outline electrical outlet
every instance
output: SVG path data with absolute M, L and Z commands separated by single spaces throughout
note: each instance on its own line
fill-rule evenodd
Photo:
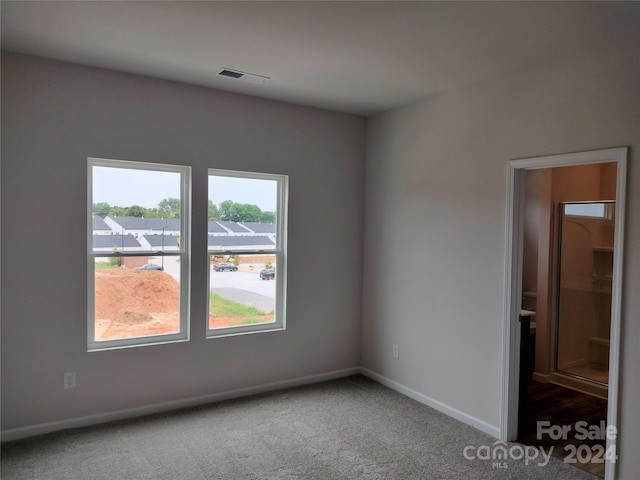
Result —
M 399 347 L 397 344 L 393 344 L 392 347 L 392 357 L 396 359 L 400 358 L 399 357 Z
M 63 383 L 64 389 L 71 389 L 76 387 L 76 372 L 65 372 L 64 374 L 64 378 Z

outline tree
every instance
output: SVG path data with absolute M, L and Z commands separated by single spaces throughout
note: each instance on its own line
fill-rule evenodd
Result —
M 180 203 L 180 199 L 176 198 L 167 198 L 160 201 L 158 205 L 158 214 L 166 218 L 180 218 L 181 207 Z
M 231 221 L 235 214 L 234 202 L 230 200 L 225 200 L 220 203 L 219 207 L 220 219 L 224 221 Z
M 276 214 L 275 212 L 267 211 L 263 211 L 261 216 L 260 218 L 260 222 L 265 223 L 275 223 L 276 221 Z
M 210 200 L 208 202 L 208 220 L 211 221 L 220 220 L 220 212 L 218 208 L 213 202 L 214 201 Z
M 122 265 L 122 257 L 111 257 L 109 260 L 109 265 L 113 267 L 121 267 Z M 118 251 L 118 249 L 114 247 L 113 249 L 114 253 Z
M 137 217 L 144 217 L 147 211 L 145 208 L 137 205 L 132 206 L 125 209 L 125 214 L 126 216 Z
M 224 221 L 241 222 L 267 222 L 271 223 L 275 222 L 275 212 L 263 212 L 257 205 L 236 203 L 230 200 L 226 200 L 221 202 L 219 208 L 220 219 Z
M 259 222 L 263 212 L 258 206 L 249 204 L 242 204 L 243 214 L 243 221 L 252 222 Z
M 109 211 L 109 216 L 113 217 L 118 216 L 126 216 L 127 214 L 127 209 L 123 207 L 115 206 L 113 206 Z
M 92 206 L 92 211 L 93 215 L 100 216 L 98 217 L 104 218 L 108 215 L 111 209 L 111 207 L 108 203 L 104 202 L 97 202 L 99 203 L 94 203 Z

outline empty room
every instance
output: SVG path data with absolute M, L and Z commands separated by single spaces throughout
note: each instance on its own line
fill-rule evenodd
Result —
M 5 1 L 1 2 L 1 426 L 3 479 L 316 478 L 406 479 L 531 478 L 634 480 L 640 479 L 640 377 L 640 294 L 640 2 L 483 2 Z

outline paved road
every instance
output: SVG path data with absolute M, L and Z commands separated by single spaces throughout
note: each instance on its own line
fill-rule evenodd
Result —
M 210 290 L 216 294 L 222 297 L 244 305 L 254 307 L 265 313 L 272 313 L 275 309 L 275 303 L 274 299 L 252 292 L 246 290 L 242 290 L 237 288 L 227 287 L 215 288 L 215 287 Z
M 211 291 L 227 299 L 246 305 L 255 307 L 266 313 L 269 313 L 275 310 L 275 281 L 271 280 L 262 280 L 258 274 L 259 268 L 252 272 L 245 272 L 241 271 L 231 272 L 227 271 L 217 272 L 211 268 L 210 277 L 210 287 Z
M 268 312 L 274 311 L 275 297 L 275 280 L 263 280 L 259 278 L 259 273 L 261 266 L 257 264 L 253 272 L 240 271 L 234 272 L 215 272 L 211 266 L 210 277 L 210 287 L 211 291 L 223 297 L 233 301 L 258 308 L 263 311 Z M 164 257 L 164 271 L 172 276 L 179 281 L 180 263 L 176 261 L 176 257 Z M 158 257 L 151 262 L 160 265 L 162 262 L 162 258 Z
M 258 269 L 255 273 L 239 271 L 233 272 L 226 271 L 222 272 L 215 272 L 211 267 L 210 280 L 210 286 L 212 290 L 219 288 L 233 288 L 255 293 L 275 300 L 275 281 L 271 280 L 263 280 L 259 278 Z

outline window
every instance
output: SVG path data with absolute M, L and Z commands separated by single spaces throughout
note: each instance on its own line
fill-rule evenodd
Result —
M 285 327 L 286 242 L 287 177 L 282 175 L 262 174 L 210 169 L 209 174 L 209 219 L 208 232 L 209 278 L 208 337 L 281 329 Z
M 605 201 L 601 202 L 563 202 L 564 210 L 565 215 L 576 216 L 599 218 L 609 219 L 613 219 L 613 213 L 615 209 L 615 204 L 610 201 Z
M 191 173 L 190 167 L 90 158 L 88 164 L 88 349 L 97 350 L 187 340 L 189 336 Z M 287 176 L 279 175 L 213 170 L 209 171 L 208 259 L 209 263 L 207 287 L 209 291 L 207 337 L 283 329 L 285 322 Z
M 89 158 L 88 167 L 88 345 L 91 350 L 175 341 L 188 339 L 189 282 L 190 260 L 190 167 Z

